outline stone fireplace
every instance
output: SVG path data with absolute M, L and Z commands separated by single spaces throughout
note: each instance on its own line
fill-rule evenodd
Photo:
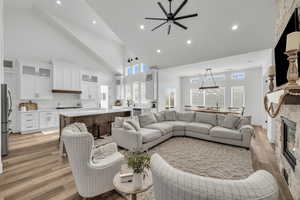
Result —
M 277 132 L 277 136 L 275 148 L 276 156 L 280 170 L 285 178 L 289 186 L 291 192 L 295 200 L 300 200 L 300 105 L 282 105 L 281 110 L 279 114 L 275 120 L 275 131 Z

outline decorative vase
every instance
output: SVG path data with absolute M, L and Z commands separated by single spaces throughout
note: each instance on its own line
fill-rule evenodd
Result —
M 143 181 L 143 177 L 142 173 L 133 173 L 133 185 L 135 190 L 138 190 L 142 188 Z

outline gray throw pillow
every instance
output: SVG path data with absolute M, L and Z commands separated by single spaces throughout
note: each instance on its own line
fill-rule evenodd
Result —
M 243 116 L 243 118 L 242 116 L 237 124 L 236 129 L 239 129 L 243 126 L 247 125 L 251 125 L 252 117 L 250 116 Z
M 176 112 L 176 116 L 178 121 L 193 122 L 195 119 L 195 113 L 193 112 Z
M 214 126 L 218 125 L 217 124 L 217 116 L 216 114 L 208 113 L 200 112 L 196 112 L 196 116 L 195 121 L 197 122 L 210 124 Z
M 240 119 L 240 116 L 238 116 L 231 114 L 227 114 L 229 115 L 226 115 L 222 126 L 225 128 L 231 129 L 235 129 L 237 124 Z
M 222 114 L 217 114 L 217 124 L 218 126 L 222 126 L 224 122 L 225 118 L 226 115 Z
M 142 128 L 146 126 L 157 122 L 157 121 L 153 113 L 148 113 L 150 114 L 146 114 L 138 116 L 139 119 L 140 127 L 142 127 Z
M 174 111 L 165 111 L 165 120 L 168 121 L 176 121 L 176 112 Z
M 123 124 L 123 128 L 126 130 L 135 131 L 137 130 L 129 123 L 125 121 Z
M 140 125 L 138 121 L 139 120 L 133 119 L 128 120 L 124 121 L 128 123 L 133 127 L 134 127 L 135 130 L 138 131 L 140 130 Z
M 154 114 L 156 118 L 157 122 L 163 122 L 165 119 L 165 113 L 162 111 Z

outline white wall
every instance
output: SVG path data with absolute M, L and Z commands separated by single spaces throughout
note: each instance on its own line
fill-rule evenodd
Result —
M 3 83 L 3 64 L 2 66 L 3 60 L 3 48 L 4 50 L 3 45 L 3 0 L 0 0 L 0 83 Z M 3 171 L 3 168 L 1 154 L 1 135 L 0 137 L 0 175 Z M 1 120 L 1 114 L 0 116 L 0 122 Z M 1 107 L 0 109 L 0 114 L 1 112 Z M 0 128 L 1 130 L 1 126 L 0 124 Z M 1 101 L 0 103 L 1 105 Z
M 246 108 L 245 115 L 251 115 L 253 124 L 260 125 L 264 125 L 265 117 L 263 107 L 263 88 L 262 84 L 263 82 L 262 71 L 262 67 L 257 67 L 251 69 L 239 71 L 234 71 L 222 73 L 226 75 L 226 82 L 222 86 L 226 87 L 225 95 L 225 99 L 226 107 L 230 106 L 230 86 L 244 86 L 246 93 L 246 100 L 245 104 Z M 172 76 L 172 69 L 168 69 L 164 70 L 159 70 L 159 106 L 160 110 L 164 109 L 165 103 L 166 91 L 170 88 L 176 89 L 176 110 L 183 110 L 183 105 L 189 105 L 189 91 L 190 87 L 189 82 L 186 77 Z M 246 79 L 239 81 L 235 80 L 231 80 L 230 75 L 235 72 L 246 72 Z
M 101 66 L 102 64 L 92 55 L 85 50 L 79 42 L 52 25 L 39 16 L 32 9 L 9 7 L 5 11 L 4 22 L 5 54 L 5 58 L 14 59 L 36 60 L 46 62 L 55 59 L 69 62 L 84 66 L 91 67 L 105 73 L 111 74 L 111 71 L 108 71 L 106 66 Z

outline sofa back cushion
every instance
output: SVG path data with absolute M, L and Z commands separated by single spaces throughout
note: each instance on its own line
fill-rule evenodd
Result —
M 195 121 L 195 113 L 193 112 L 176 112 L 176 117 L 178 121 L 192 122 Z
M 168 121 L 176 121 L 176 111 L 164 111 L 165 116 L 165 120 Z
M 162 111 L 160 112 L 154 113 L 154 114 L 156 118 L 157 122 L 161 122 L 165 121 L 165 115 L 164 111 Z
M 242 116 L 237 124 L 236 129 L 240 129 L 241 127 L 247 125 L 251 125 L 252 117 L 250 116 Z
M 141 115 L 137 118 L 139 118 L 140 127 L 142 127 L 142 128 L 146 126 L 157 122 L 157 121 L 153 113 L 149 113 L 147 114 Z
M 231 114 L 227 114 L 225 117 L 224 121 L 222 126 L 225 128 L 232 129 L 236 129 L 236 127 L 240 119 L 240 116 L 235 115 Z
M 196 112 L 196 114 L 195 121 L 197 122 L 210 124 L 214 126 L 218 125 L 217 124 L 217 116 L 216 114 L 208 113 L 200 112 Z

